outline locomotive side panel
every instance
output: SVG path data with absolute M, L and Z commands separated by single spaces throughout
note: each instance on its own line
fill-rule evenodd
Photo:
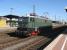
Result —
M 47 20 L 39 18 L 29 17 L 23 17 L 22 20 L 22 22 L 20 22 L 18 31 L 18 35 L 22 34 L 24 36 L 31 35 L 33 31 L 34 32 L 40 33 L 44 31 L 46 32 L 47 31 L 49 31 L 49 30 L 52 26 L 52 21 L 51 20 Z

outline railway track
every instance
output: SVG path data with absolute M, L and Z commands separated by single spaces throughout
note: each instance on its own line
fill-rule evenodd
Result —
M 30 45 L 31 44 L 33 43 L 31 42 L 35 43 L 33 42 L 38 41 L 44 37 L 42 36 L 38 36 L 34 37 L 29 37 L 23 40 L 18 41 L 18 43 L 15 42 L 14 44 L 16 45 L 13 45 L 9 47 L 3 48 L 3 50 L 21 50 L 21 48 L 25 48 L 25 47 Z M 15 43 L 16 43 L 17 44 L 15 44 Z
M 9 29 L 8 31 L 0 32 L 0 50 L 3 50 L 1 49 L 6 50 L 12 50 L 20 48 L 25 46 L 26 45 L 30 44 L 31 43 L 27 43 L 27 41 L 32 42 L 38 39 L 42 38 L 42 36 L 33 36 L 25 38 L 21 38 L 23 39 L 15 37 L 11 37 L 5 32 L 9 32 Z M 21 45 L 20 46 L 20 44 L 21 44 Z M 23 44 L 24 44 L 24 45 L 23 46 Z M 13 47 L 12 48 L 12 46 L 13 46 Z
M 9 47 L 16 44 L 20 43 L 28 39 L 30 39 L 30 37 L 23 39 L 12 37 L 9 37 L 5 38 L 5 40 L 3 39 L 1 39 L 0 44 L 0 48 L 4 48 Z
M 34 43 L 37 41 L 41 40 L 41 39 L 45 37 L 41 36 L 33 36 L 25 38 L 10 37 L 8 34 L 4 33 L 2 34 L 0 34 L 0 50 L 22 50 L 22 48 L 28 47 L 30 45 Z M 33 42 L 33 43 L 32 43 L 32 42 Z
M 12 37 L 10 36 L 6 33 L 0 33 L 0 50 L 36 50 L 40 47 L 46 43 L 51 40 L 51 39 L 44 36 L 33 36 L 25 38 Z
M 37 40 L 29 44 L 25 47 L 24 48 L 22 47 L 18 50 L 36 50 L 43 45 L 49 41 L 51 39 L 48 39 L 45 37 L 42 38 Z

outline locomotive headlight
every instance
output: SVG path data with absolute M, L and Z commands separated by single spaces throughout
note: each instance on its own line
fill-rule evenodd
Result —
M 64 9 L 67 13 L 67 5 Z

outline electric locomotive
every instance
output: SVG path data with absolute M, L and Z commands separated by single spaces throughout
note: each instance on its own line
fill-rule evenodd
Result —
M 24 36 L 37 35 L 41 32 L 45 31 L 46 32 L 47 31 L 48 33 L 51 27 L 52 29 L 52 21 L 44 17 L 40 16 L 35 16 L 29 15 L 31 16 L 24 16 L 20 17 L 18 23 L 19 25 L 17 29 L 16 34 L 18 36 L 22 36 L 20 37 Z

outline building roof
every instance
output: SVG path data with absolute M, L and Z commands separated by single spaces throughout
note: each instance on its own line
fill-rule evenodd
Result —
M 19 18 L 19 16 L 15 15 L 6 15 L 3 17 L 12 18 Z

